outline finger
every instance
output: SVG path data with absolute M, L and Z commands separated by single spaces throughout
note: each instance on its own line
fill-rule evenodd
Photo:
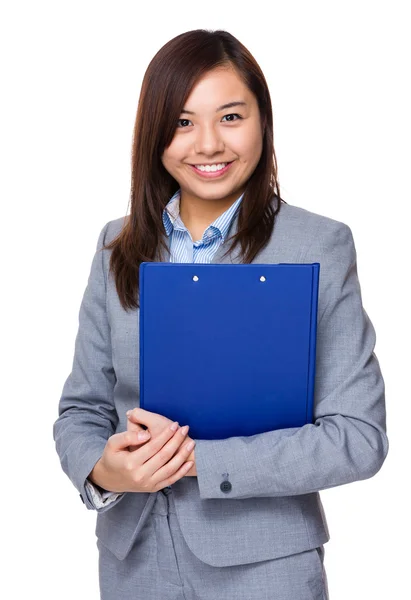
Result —
M 128 420 L 127 425 L 127 431 L 146 431 L 140 424 L 132 422 L 133 421 Z
M 122 451 L 128 449 L 128 446 L 133 445 L 140 445 L 147 442 L 148 439 L 150 439 L 150 433 L 146 431 L 142 431 L 138 432 L 134 431 L 127 431 L 115 434 L 114 434 L 109 438 L 107 443 L 114 452 Z
M 137 416 L 134 412 L 134 410 L 128 410 L 126 414 L 127 417 L 130 422 L 137 422 Z
M 152 418 L 154 413 L 145 410 L 139 407 L 135 407 L 135 408 L 130 410 L 126 412 L 127 417 L 131 420 L 135 422 L 141 423 L 148 426 Z
M 188 429 L 182 434 L 184 428 L 180 428 L 174 433 L 169 426 L 160 436 L 151 440 L 139 451 L 143 454 L 150 454 L 152 447 L 155 451 L 155 455 L 151 454 L 147 460 L 142 466 L 143 472 L 143 476 L 151 478 L 159 470 L 164 469 L 157 477 L 156 482 L 163 480 L 166 477 L 173 475 L 176 470 L 176 463 L 180 462 L 177 467 L 181 464 L 181 457 L 174 461 L 171 467 L 169 465 L 170 460 L 172 459 L 186 438 L 188 433 Z M 191 454 L 187 451 L 187 457 Z M 168 436 L 171 432 L 172 437 Z
M 151 437 L 144 445 L 137 448 L 138 452 L 138 462 L 136 462 L 136 466 L 141 466 L 154 457 L 169 440 L 172 439 L 176 432 L 176 430 L 171 429 L 171 425 L 177 425 L 177 431 L 178 433 L 178 422 L 174 422 L 164 428 L 160 434 L 155 437 Z
M 170 485 L 187 473 L 193 465 L 194 461 L 189 461 L 190 456 L 195 445 L 195 440 L 189 440 L 194 442 L 194 446 L 191 448 L 187 448 L 188 444 L 186 441 L 186 436 L 181 436 L 184 440 L 180 447 L 177 453 L 165 464 L 155 472 L 152 478 L 153 483 L 160 486 L 160 488 Z M 178 431 L 175 437 L 179 435 Z
M 172 476 L 166 478 L 166 479 L 156 483 L 155 492 L 171 485 L 180 479 L 188 473 L 193 465 L 194 465 L 194 461 L 190 460 L 192 461 L 184 462 L 182 465 Z M 158 473 L 162 472 L 160 470 Z
M 144 429 L 138 424 L 133 423 L 129 420 L 127 424 L 127 431 L 136 431 L 137 433 L 140 431 L 147 431 Z M 127 449 L 131 452 L 135 450 L 141 446 L 131 445 Z M 141 443 L 145 443 L 150 439 L 150 435 L 146 440 L 141 441 Z

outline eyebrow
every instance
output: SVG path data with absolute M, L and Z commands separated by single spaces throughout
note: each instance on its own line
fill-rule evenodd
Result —
M 222 105 L 216 109 L 216 113 L 222 110 L 233 107 L 238 106 L 247 106 L 246 102 L 242 101 L 235 101 Z M 195 115 L 195 113 L 186 109 L 184 109 L 179 113 L 182 114 L 186 114 Z

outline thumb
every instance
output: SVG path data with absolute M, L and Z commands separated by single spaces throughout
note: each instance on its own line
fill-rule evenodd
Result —
M 150 439 L 150 432 L 143 430 L 139 431 L 127 431 L 115 434 L 109 438 L 113 449 L 116 453 L 116 451 L 129 450 L 131 445 L 141 445 L 146 442 Z
M 139 444 L 145 443 L 149 440 L 151 436 L 148 430 L 143 429 L 139 424 L 131 422 L 129 418 L 127 421 L 127 431 L 132 433 L 137 434 L 137 439 Z M 129 446 L 127 450 L 132 451 L 136 450 L 139 446 L 136 446 L 134 440 Z M 138 433 L 141 432 L 144 434 L 149 434 L 142 438 L 138 438 Z

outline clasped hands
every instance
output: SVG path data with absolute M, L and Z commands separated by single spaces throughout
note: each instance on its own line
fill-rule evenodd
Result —
M 181 427 L 164 416 L 139 408 L 127 412 L 127 431 L 116 433 L 109 437 L 106 444 L 102 455 L 88 476 L 90 481 L 105 490 L 119 493 L 126 492 L 155 492 L 174 483 L 185 476 L 193 476 L 197 475 L 193 448 L 187 447 L 189 443 L 196 443 L 187 434 L 189 428 Z M 147 426 L 145 430 L 141 425 Z
M 149 432 L 150 436 L 147 441 L 156 437 L 163 431 L 166 426 L 171 426 L 172 421 L 162 415 L 136 407 L 136 408 L 127 411 L 127 431 Z M 186 461 L 194 461 L 194 463 L 190 470 L 186 474 L 186 476 L 196 476 L 197 474 L 195 462 L 195 453 L 193 449 Z M 183 440 L 185 445 L 189 443 L 193 439 L 188 436 Z M 130 446 L 130 452 L 140 446 Z M 140 425 L 144 425 L 148 428 L 145 429 Z

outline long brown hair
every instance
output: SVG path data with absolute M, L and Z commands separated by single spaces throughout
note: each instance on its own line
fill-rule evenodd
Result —
M 179 35 L 167 42 L 153 57 L 144 75 L 133 132 L 130 212 L 119 235 L 103 248 L 112 250 L 110 258 L 110 270 L 114 275 L 117 292 L 121 303 L 125 310 L 139 307 L 139 267 L 142 262 L 158 260 L 158 251 L 162 248 L 168 252 L 162 215 L 164 209 L 171 197 L 179 188 L 179 184 L 166 170 L 161 161 L 164 150 L 171 144 L 182 109 L 196 82 L 209 71 L 217 67 L 233 67 L 258 101 L 263 132 L 263 146 L 261 158 L 247 183 L 238 216 L 238 233 L 228 239 L 233 241 L 227 253 L 233 250 L 237 243 L 241 244 L 241 260 L 248 264 L 269 241 L 282 202 L 277 175 L 277 165 L 273 142 L 273 121 L 270 95 L 265 78 L 259 66 L 247 48 L 227 31 L 197 29 Z M 276 206 L 272 204 L 274 198 Z

